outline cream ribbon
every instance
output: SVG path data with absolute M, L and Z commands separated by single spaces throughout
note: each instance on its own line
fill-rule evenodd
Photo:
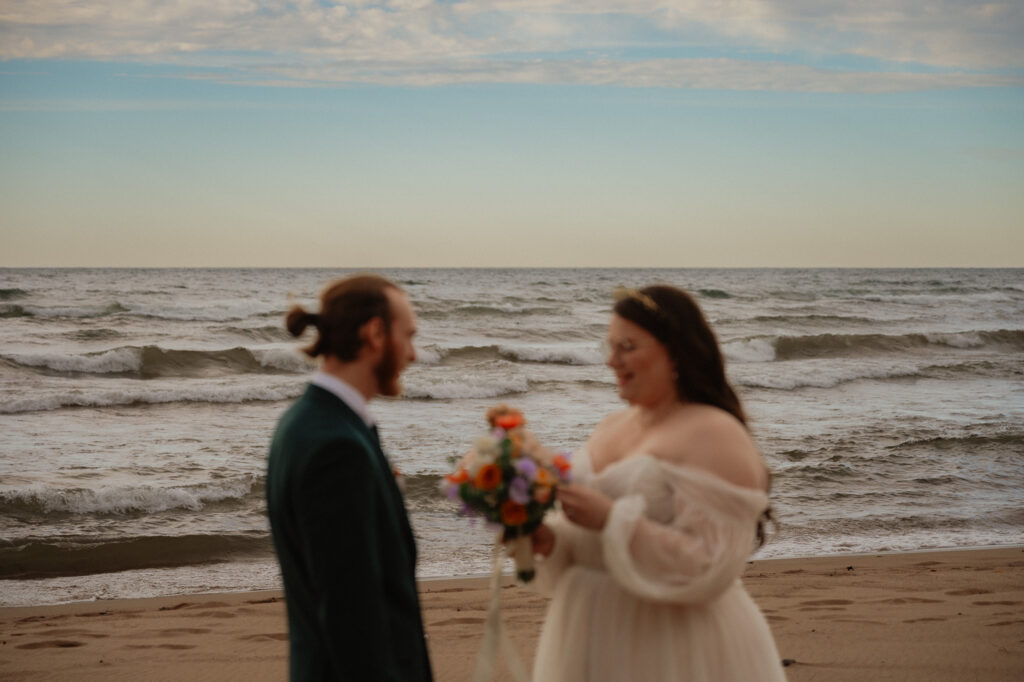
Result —
M 490 602 L 484 633 L 473 676 L 473 682 L 492 682 L 499 650 L 503 652 L 506 663 L 516 682 L 529 682 L 529 677 L 515 647 L 503 625 L 500 608 L 502 567 L 505 556 L 505 547 L 502 542 L 502 531 L 496 537 L 493 559 Z

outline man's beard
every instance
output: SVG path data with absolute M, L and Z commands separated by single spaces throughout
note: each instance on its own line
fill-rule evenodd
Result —
M 373 370 L 378 386 L 378 393 L 383 396 L 394 397 L 399 396 L 402 392 L 394 345 L 389 334 L 384 350 L 384 354 Z

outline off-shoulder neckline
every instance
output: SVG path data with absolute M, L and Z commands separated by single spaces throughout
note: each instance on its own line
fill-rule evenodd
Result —
M 674 463 L 645 452 L 631 455 L 615 461 L 607 465 L 599 472 L 594 472 L 589 451 L 585 447 L 580 450 L 586 458 L 588 471 L 593 477 L 598 478 L 605 475 L 610 470 L 622 464 L 635 460 L 650 460 L 657 465 L 692 478 L 698 478 L 711 483 L 744 495 L 754 495 L 767 498 L 768 494 L 765 490 L 738 485 L 727 480 L 710 471 L 687 465 Z

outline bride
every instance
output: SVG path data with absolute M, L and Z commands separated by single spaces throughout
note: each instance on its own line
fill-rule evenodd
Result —
M 730 682 L 768 682 L 786 679 L 767 623 L 739 580 L 749 555 L 763 537 L 762 522 L 768 513 L 769 474 L 747 430 L 740 402 L 725 377 L 721 354 L 714 335 L 691 296 L 666 285 L 621 292 L 609 326 L 609 366 L 615 372 L 619 393 L 630 407 L 603 419 L 574 463 L 575 484 L 559 488 L 562 511 L 551 515 L 534 535 L 534 550 L 540 557 L 536 587 L 552 597 L 537 649 L 533 673 L 535 682 L 636 680 Z

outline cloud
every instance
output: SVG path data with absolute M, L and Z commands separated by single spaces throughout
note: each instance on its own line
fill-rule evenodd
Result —
M 337 3 L 315 0 L 107 0 L 84 4 L 70 0 L 6 0 L 0 8 L 0 58 L 128 60 L 223 69 L 231 82 L 328 85 L 370 83 L 424 86 L 458 83 L 566 83 L 715 89 L 877 92 L 957 87 L 1021 85 L 1021 77 L 1005 74 L 1024 68 L 1024 8 L 1019 4 L 936 0 L 927 3 L 892 0 L 592 0 L 584 3 L 561 0 L 387 0 Z M 874 59 L 880 66 L 858 72 L 823 69 L 813 64 L 852 57 Z M 709 58 L 644 58 L 654 52 L 697 48 Z

